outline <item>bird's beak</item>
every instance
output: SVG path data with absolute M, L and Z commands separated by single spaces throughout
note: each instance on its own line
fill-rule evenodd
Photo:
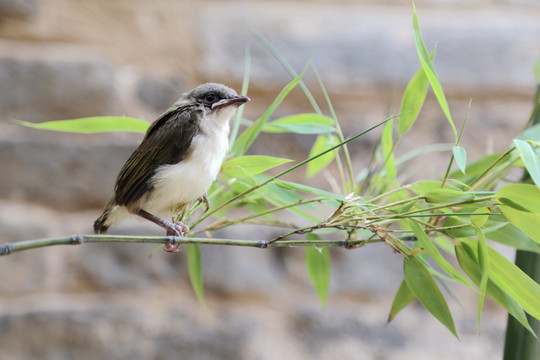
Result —
M 250 100 L 250 97 L 240 95 L 233 98 L 228 99 L 224 99 L 220 101 L 213 104 L 212 106 L 212 110 L 218 109 L 233 105 L 237 107 L 238 107 L 243 104 Z

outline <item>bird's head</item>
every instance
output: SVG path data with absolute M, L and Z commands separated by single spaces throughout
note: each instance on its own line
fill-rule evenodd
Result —
M 188 94 L 189 98 L 200 106 L 205 108 L 206 112 L 219 112 L 224 109 L 231 108 L 232 112 L 241 105 L 250 100 L 247 96 L 239 95 L 232 89 L 224 85 L 215 83 L 207 83 L 198 86 Z

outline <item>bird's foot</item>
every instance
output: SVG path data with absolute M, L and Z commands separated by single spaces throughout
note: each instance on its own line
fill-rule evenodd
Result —
M 189 227 L 181 222 L 177 222 L 175 223 L 168 223 L 167 226 L 167 234 L 168 236 L 172 236 L 183 237 L 184 233 L 189 232 Z M 165 251 L 169 252 L 176 253 L 181 251 L 180 246 L 180 244 L 174 244 L 168 243 L 166 244 L 165 245 Z
M 199 202 L 204 202 L 206 207 L 204 213 L 208 211 L 210 207 L 210 203 L 207 197 L 206 193 L 199 198 Z

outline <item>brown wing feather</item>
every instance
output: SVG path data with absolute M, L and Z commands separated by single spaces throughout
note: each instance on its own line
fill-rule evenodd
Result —
M 154 122 L 148 130 L 142 142 L 126 162 L 117 178 L 115 188 L 115 203 L 124 206 L 128 206 L 138 200 L 148 191 L 152 189 L 151 179 L 159 165 L 179 163 L 188 153 L 191 142 L 199 130 L 199 117 L 197 113 L 201 111 L 192 107 L 181 107 L 175 109 L 171 109 Z

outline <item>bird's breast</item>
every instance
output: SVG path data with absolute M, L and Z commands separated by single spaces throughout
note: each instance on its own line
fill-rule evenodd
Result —
M 177 164 L 162 165 L 157 169 L 152 181 L 153 189 L 140 206 L 151 213 L 161 213 L 169 211 L 180 204 L 192 201 L 203 195 L 209 188 L 219 172 L 222 161 L 228 148 L 228 131 L 215 132 L 199 134 L 194 137 L 191 144 L 189 155 Z

